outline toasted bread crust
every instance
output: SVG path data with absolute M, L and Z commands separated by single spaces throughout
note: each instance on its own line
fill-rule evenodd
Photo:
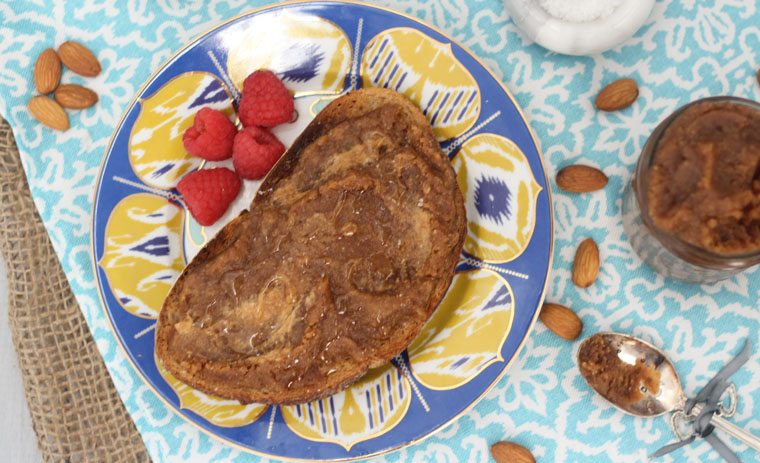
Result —
M 416 106 L 397 92 L 383 89 L 363 89 L 346 94 L 329 105 L 313 120 L 263 182 L 250 208 L 223 228 L 188 265 L 168 295 L 160 314 L 156 336 L 156 356 L 175 377 L 202 391 L 246 403 L 254 402 L 284 404 L 301 403 L 331 395 L 359 379 L 369 369 L 386 363 L 410 344 L 444 295 L 452 278 L 464 240 L 466 219 L 462 197 L 448 158 L 441 150 L 427 120 Z M 423 174 L 402 187 L 418 191 L 420 211 L 409 212 L 409 201 L 417 199 L 411 192 L 398 196 L 405 209 L 393 215 L 386 234 L 398 242 L 398 250 L 367 234 L 367 228 L 381 228 L 387 209 L 394 210 L 377 179 L 391 169 L 404 169 L 404 158 Z M 365 239 L 360 245 L 341 247 L 327 237 L 321 245 L 303 246 L 296 233 L 324 214 L 333 217 L 346 241 Z M 385 143 L 393 152 L 393 163 L 380 157 L 387 169 L 377 174 L 349 142 L 357 137 L 373 149 Z M 282 220 L 291 221 L 286 241 L 291 249 L 303 249 L 287 255 L 289 265 L 277 260 L 280 245 L 265 252 L 269 229 L 282 231 Z M 335 204 L 347 197 L 353 198 L 353 208 L 380 224 L 341 221 L 346 212 Z M 346 160 L 344 167 L 335 160 L 318 175 L 309 167 L 314 160 L 326 162 L 321 153 L 333 150 Z M 216 272 L 233 273 L 234 304 L 222 292 L 227 280 Z M 217 299 L 208 295 L 216 290 L 225 315 L 207 320 L 200 316 L 216 310 Z M 384 118 L 389 133 L 405 134 L 405 140 L 392 140 L 375 118 Z M 238 267 L 241 252 L 249 259 L 240 270 L 227 271 L 233 261 Z M 237 280 L 252 293 L 238 299 Z M 328 236 L 337 232 L 330 227 L 316 228 Z M 370 128 L 359 134 L 350 134 L 353 126 Z M 368 258 L 355 259 L 364 246 Z M 335 147 L 344 141 L 341 134 L 347 139 L 344 152 Z M 264 319 L 271 330 L 258 330 Z M 315 255 L 323 248 L 333 255 Z M 261 254 L 249 248 L 261 246 Z M 397 231 L 406 226 L 408 233 Z

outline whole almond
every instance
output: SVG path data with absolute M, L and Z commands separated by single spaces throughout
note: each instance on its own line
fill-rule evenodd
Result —
M 581 242 L 576 252 L 573 264 L 572 275 L 572 279 L 575 285 L 582 288 L 586 288 L 592 285 L 598 276 L 600 265 L 599 251 L 597 245 L 590 237 Z
M 629 78 L 614 81 L 605 87 L 597 96 L 595 102 L 597 109 L 605 111 L 613 111 L 625 108 L 631 105 L 638 98 L 639 90 L 636 81 Z
M 511 442 L 501 441 L 491 446 L 491 454 L 497 463 L 535 463 L 536 461 L 530 451 L 524 447 Z
M 34 117 L 43 124 L 55 130 L 66 131 L 69 127 L 69 122 L 68 117 L 64 110 L 58 103 L 48 96 L 38 95 L 30 99 L 28 103 L 28 108 Z
M 68 41 L 61 44 L 58 49 L 58 54 L 64 65 L 76 73 L 88 77 L 93 77 L 98 75 L 101 71 L 101 65 L 93 53 L 83 45 L 77 42 L 72 41 Z
M 581 333 L 583 326 L 581 319 L 569 308 L 560 304 L 550 303 L 544 303 L 539 316 L 540 320 L 553 332 L 560 337 L 567 340 L 574 340 L 578 338 Z
M 760 70 L 759 68 L 756 74 L 756 79 L 759 85 L 760 85 Z
M 98 95 L 93 91 L 85 87 L 75 84 L 62 84 L 54 91 L 54 98 L 62 107 L 72 109 L 82 109 L 90 107 L 98 101 Z
M 35 63 L 33 77 L 35 87 L 39 93 L 49 93 L 55 90 L 60 81 L 61 75 L 61 62 L 57 54 L 51 47 L 43 51 L 38 57 Z
M 571 165 L 562 169 L 558 172 L 556 180 L 559 187 L 565 191 L 577 193 L 583 193 L 595 191 L 603 188 L 608 182 L 608 177 L 600 170 L 596 168 L 584 165 Z

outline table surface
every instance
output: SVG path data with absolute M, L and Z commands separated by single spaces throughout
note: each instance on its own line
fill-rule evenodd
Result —
M 0 256 L 0 371 L 8 373 L 0 375 L 0 394 L 4 399 L 4 413 L 0 414 L 0 447 L 7 461 L 15 462 L 36 463 L 42 461 L 37 445 L 35 435 L 32 428 L 31 419 L 24 395 L 21 376 L 15 351 L 11 339 L 8 318 L 8 285 L 4 260 Z
M 585 337 L 599 331 L 619 331 L 639 336 L 663 348 L 673 358 L 687 393 L 694 395 L 739 349 L 746 338 L 755 342 L 755 354 L 733 378 L 742 398 L 732 422 L 760 435 L 760 358 L 758 354 L 760 267 L 713 286 L 686 285 L 657 275 L 637 258 L 622 227 L 620 200 L 644 143 L 656 125 L 681 105 L 709 95 L 735 95 L 760 101 L 760 88 L 755 77 L 760 60 L 760 9 L 755 1 L 738 2 L 658 0 L 648 22 L 626 45 L 603 55 L 577 58 L 551 54 L 522 37 L 504 9 L 502 0 L 376 0 L 380 3 L 441 27 L 471 49 L 508 85 L 543 146 L 543 157 L 554 192 L 555 252 L 547 299 L 573 308 L 583 319 Z M 211 26 L 270 0 L 195 2 L 115 2 L 107 7 L 89 2 L 40 0 L 8 2 L 0 11 L 0 62 L 9 63 L 0 69 L 0 112 L 12 124 L 36 204 L 70 283 L 123 400 L 155 461 L 259 461 L 208 437 L 167 409 L 132 370 L 114 339 L 99 303 L 89 248 L 93 189 L 106 144 L 122 112 L 151 72 L 192 37 Z M 666 419 L 638 420 L 613 410 L 590 390 L 579 375 L 574 361 L 577 344 L 562 341 L 538 323 L 517 363 L 471 412 L 423 443 L 379 458 L 374 461 L 486 461 L 490 444 L 505 438 L 529 447 L 540 461 L 644 462 L 650 452 L 674 439 Z M 72 130 L 66 133 L 42 130 L 26 109 L 28 97 L 34 92 L 31 74 L 34 56 L 66 39 L 81 40 L 97 54 L 104 71 L 97 79 L 79 78 L 66 70 L 64 81 L 84 84 L 98 93 L 100 100 L 94 108 L 71 114 Z M 604 190 L 591 195 L 569 195 L 558 190 L 553 179 L 560 168 L 577 162 L 601 168 L 610 180 Z M 587 236 L 598 242 L 603 263 L 598 281 L 588 289 L 575 288 L 570 277 L 575 248 Z M 639 99 L 631 107 L 615 113 L 598 113 L 592 101 L 603 86 L 620 77 L 635 78 L 641 86 Z M 720 463 L 705 441 L 663 458 L 661 462 Z M 745 462 L 759 461 L 744 445 L 726 440 Z M 19 420 L 13 418 L 12 430 L 7 436 L 18 436 Z M 14 449 L 22 440 L 10 437 Z M 18 416 L 8 409 L 3 416 Z

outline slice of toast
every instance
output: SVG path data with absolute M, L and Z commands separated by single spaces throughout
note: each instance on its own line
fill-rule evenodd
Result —
M 452 279 L 464 239 L 466 221 L 463 200 L 448 158 L 440 149 L 427 120 L 415 105 L 397 92 L 384 89 L 361 89 L 336 99 L 314 119 L 265 179 L 250 207 L 220 231 L 189 264 L 167 296 L 159 318 L 155 351 L 167 369 L 179 379 L 205 392 L 240 401 L 282 404 L 301 403 L 336 393 L 361 377 L 370 368 L 382 365 L 409 345 L 440 301 Z

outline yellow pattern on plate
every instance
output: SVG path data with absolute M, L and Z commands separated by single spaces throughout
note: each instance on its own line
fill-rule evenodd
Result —
M 456 274 L 446 296 L 408 349 L 409 358 L 413 375 L 426 387 L 438 390 L 453 389 L 470 381 L 491 364 L 502 360 L 501 350 L 512 325 L 514 303 L 512 291 L 509 285 L 501 276 L 489 270 L 477 269 Z
M 474 125 L 479 116 L 481 107 L 480 90 L 474 78 L 454 55 L 450 45 L 438 42 L 417 30 L 406 28 L 396 28 L 384 31 L 371 39 L 366 46 L 361 62 L 361 73 L 364 87 L 384 87 L 394 89 L 404 94 L 417 104 L 430 121 L 436 135 L 441 141 L 461 135 Z
M 247 425 L 257 420 L 267 409 L 269 405 L 256 403 L 243 405 L 237 401 L 225 399 L 196 390 L 174 377 L 162 364 L 159 359 L 155 357 L 156 366 L 159 372 L 178 396 L 180 403 L 180 407 L 191 410 L 213 424 L 222 427 L 238 427 Z
M 470 254 L 487 262 L 507 262 L 515 259 L 526 249 L 532 236 L 536 222 L 537 197 L 541 190 L 534 177 L 528 160 L 518 147 L 511 140 L 495 134 L 479 134 L 466 141 L 452 161 L 460 188 L 464 196 L 468 222 L 468 232 L 463 249 Z
M 165 84 L 156 92 L 149 97 L 140 101 L 140 113 L 131 132 L 129 147 L 129 160 L 135 174 L 147 185 L 161 189 L 172 189 L 187 172 L 197 168 L 203 160 L 189 155 L 183 146 L 182 137 L 186 129 L 193 124 L 194 116 L 202 107 L 209 107 L 220 110 L 231 116 L 235 113 L 228 91 L 221 81 L 213 75 L 202 72 L 192 72 L 179 75 Z
M 144 193 L 138 193 L 126 197 L 113 208 L 105 229 L 105 249 L 99 265 L 104 271 L 115 297 L 126 311 L 143 318 L 156 318 L 171 286 L 185 266 L 181 251 L 181 238 L 183 210 L 161 197 Z
M 385 366 L 370 370 L 363 378 L 344 391 L 323 399 L 299 405 L 283 406 L 282 410 L 285 422 L 291 430 L 303 438 L 314 441 L 337 443 L 348 450 L 357 443 L 384 434 L 396 426 L 406 414 L 411 401 L 410 386 L 396 367 L 389 363 Z
M 233 83 L 238 89 L 242 90 L 244 79 L 252 72 L 258 69 L 268 69 L 279 75 L 284 81 L 287 87 L 298 95 L 306 93 L 336 93 L 343 90 L 345 79 L 350 69 L 352 48 L 351 43 L 343 30 L 333 23 L 319 17 L 282 13 L 275 16 L 271 15 L 253 18 L 246 23 L 244 28 L 238 28 L 225 33 L 224 44 L 228 49 L 227 70 Z

